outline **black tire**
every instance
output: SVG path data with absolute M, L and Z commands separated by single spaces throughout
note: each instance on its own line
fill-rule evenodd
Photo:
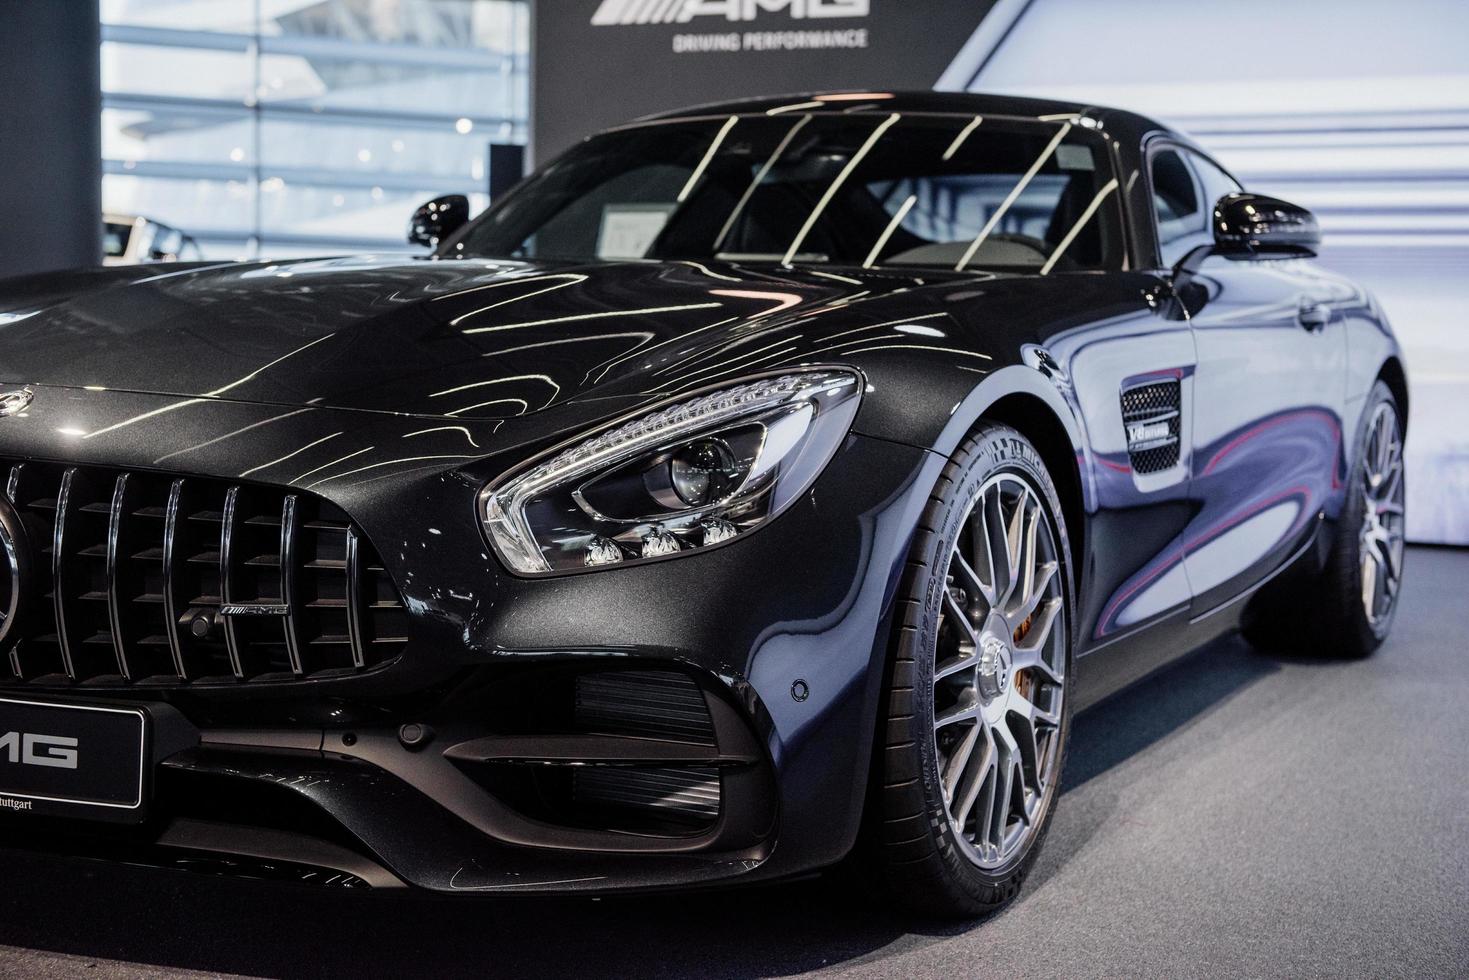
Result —
M 1390 387 L 1378 380 L 1363 406 L 1362 424 L 1354 442 L 1354 453 L 1341 515 L 1329 530 L 1331 541 L 1327 559 L 1319 574 L 1295 574 L 1257 598 L 1246 618 L 1245 634 L 1252 643 L 1262 648 L 1326 659 L 1361 659 L 1373 654 L 1389 633 L 1396 614 L 1396 596 L 1376 622 L 1369 618 L 1363 598 L 1362 534 L 1366 520 L 1366 467 L 1373 420 L 1380 406 L 1389 406 L 1396 421 L 1396 439 L 1402 443 L 1401 413 Z
M 920 913 L 948 918 L 970 918 L 991 912 L 1014 899 L 1035 860 L 1054 812 L 1070 725 L 1070 699 L 1062 696 L 1055 766 L 1028 843 L 1003 866 L 989 870 L 972 861 L 951 824 L 942 789 L 935 732 L 935 659 L 950 556 L 974 503 L 989 480 L 1003 473 L 1017 476 L 1033 489 L 1053 535 L 1064 607 L 1063 638 L 1066 677 L 1071 677 L 1073 607 L 1069 545 L 1057 490 L 1036 448 L 1014 428 L 984 423 L 951 458 L 933 491 L 913 541 L 902 580 L 879 725 L 876 758 L 859 859 L 876 876 L 881 893 Z

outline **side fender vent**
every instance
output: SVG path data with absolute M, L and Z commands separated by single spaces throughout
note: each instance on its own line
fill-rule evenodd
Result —
M 1136 384 L 1121 391 L 1121 409 L 1131 464 L 1135 473 L 1145 475 L 1164 472 L 1180 462 L 1181 386 L 1178 378 Z

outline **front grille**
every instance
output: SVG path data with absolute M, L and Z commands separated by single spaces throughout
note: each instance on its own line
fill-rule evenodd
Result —
M 0 473 L 9 473 L 4 492 L 24 524 L 30 575 L 8 657 L 0 666 L 12 679 L 106 684 L 278 680 L 354 673 L 396 659 L 406 643 L 406 618 L 401 600 L 373 549 L 342 511 L 313 495 L 220 480 L 49 463 L 0 461 Z
M 1146 475 L 1165 471 L 1177 465 L 1180 459 L 1180 383 L 1176 378 L 1163 381 L 1144 383 L 1127 388 L 1121 394 L 1121 407 L 1131 463 L 1135 473 Z

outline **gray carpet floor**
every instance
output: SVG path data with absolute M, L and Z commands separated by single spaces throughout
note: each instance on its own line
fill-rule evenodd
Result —
M 813 971 L 901 977 L 1469 977 L 1469 551 L 1414 549 L 1395 634 L 1376 657 L 1360 663 L 1324 663 L 1260 654 L 1235 638 L 1224 640 L 1076 719 L 1068 781 L 1047 845 L 1019 902 L 989 920 L 960 927 L 917 923 L 877 910 L 829 879 L 717 894 L 599 901 L 455 904 L 427 897 L 328 894 L 127 868 L 0 854 L 0 977 L 143 976 L 234 973 L 259 975 L 788 976 Z

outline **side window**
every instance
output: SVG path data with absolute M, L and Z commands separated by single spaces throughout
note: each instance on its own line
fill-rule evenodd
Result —
M 1197 177 L 1202 189 L 1202 199 L 1206 211 L 1211 215 L 1215 204 L 1224 196 L 1239 192 L 1244 188 L 1211 160 L 1196 153 L 1188 152 L 1187 157 Z
M 1151 165 L 1153 199 L 1161 259 L 1164 266 L 1171 267 L 1200 242 L 1201 236 L 1209 234 L 1209 213 L 1212 209 L 1204 204 L 1201 191 L 1192 172 L 1178 150 L 1167 148 L 1153 155 Z

